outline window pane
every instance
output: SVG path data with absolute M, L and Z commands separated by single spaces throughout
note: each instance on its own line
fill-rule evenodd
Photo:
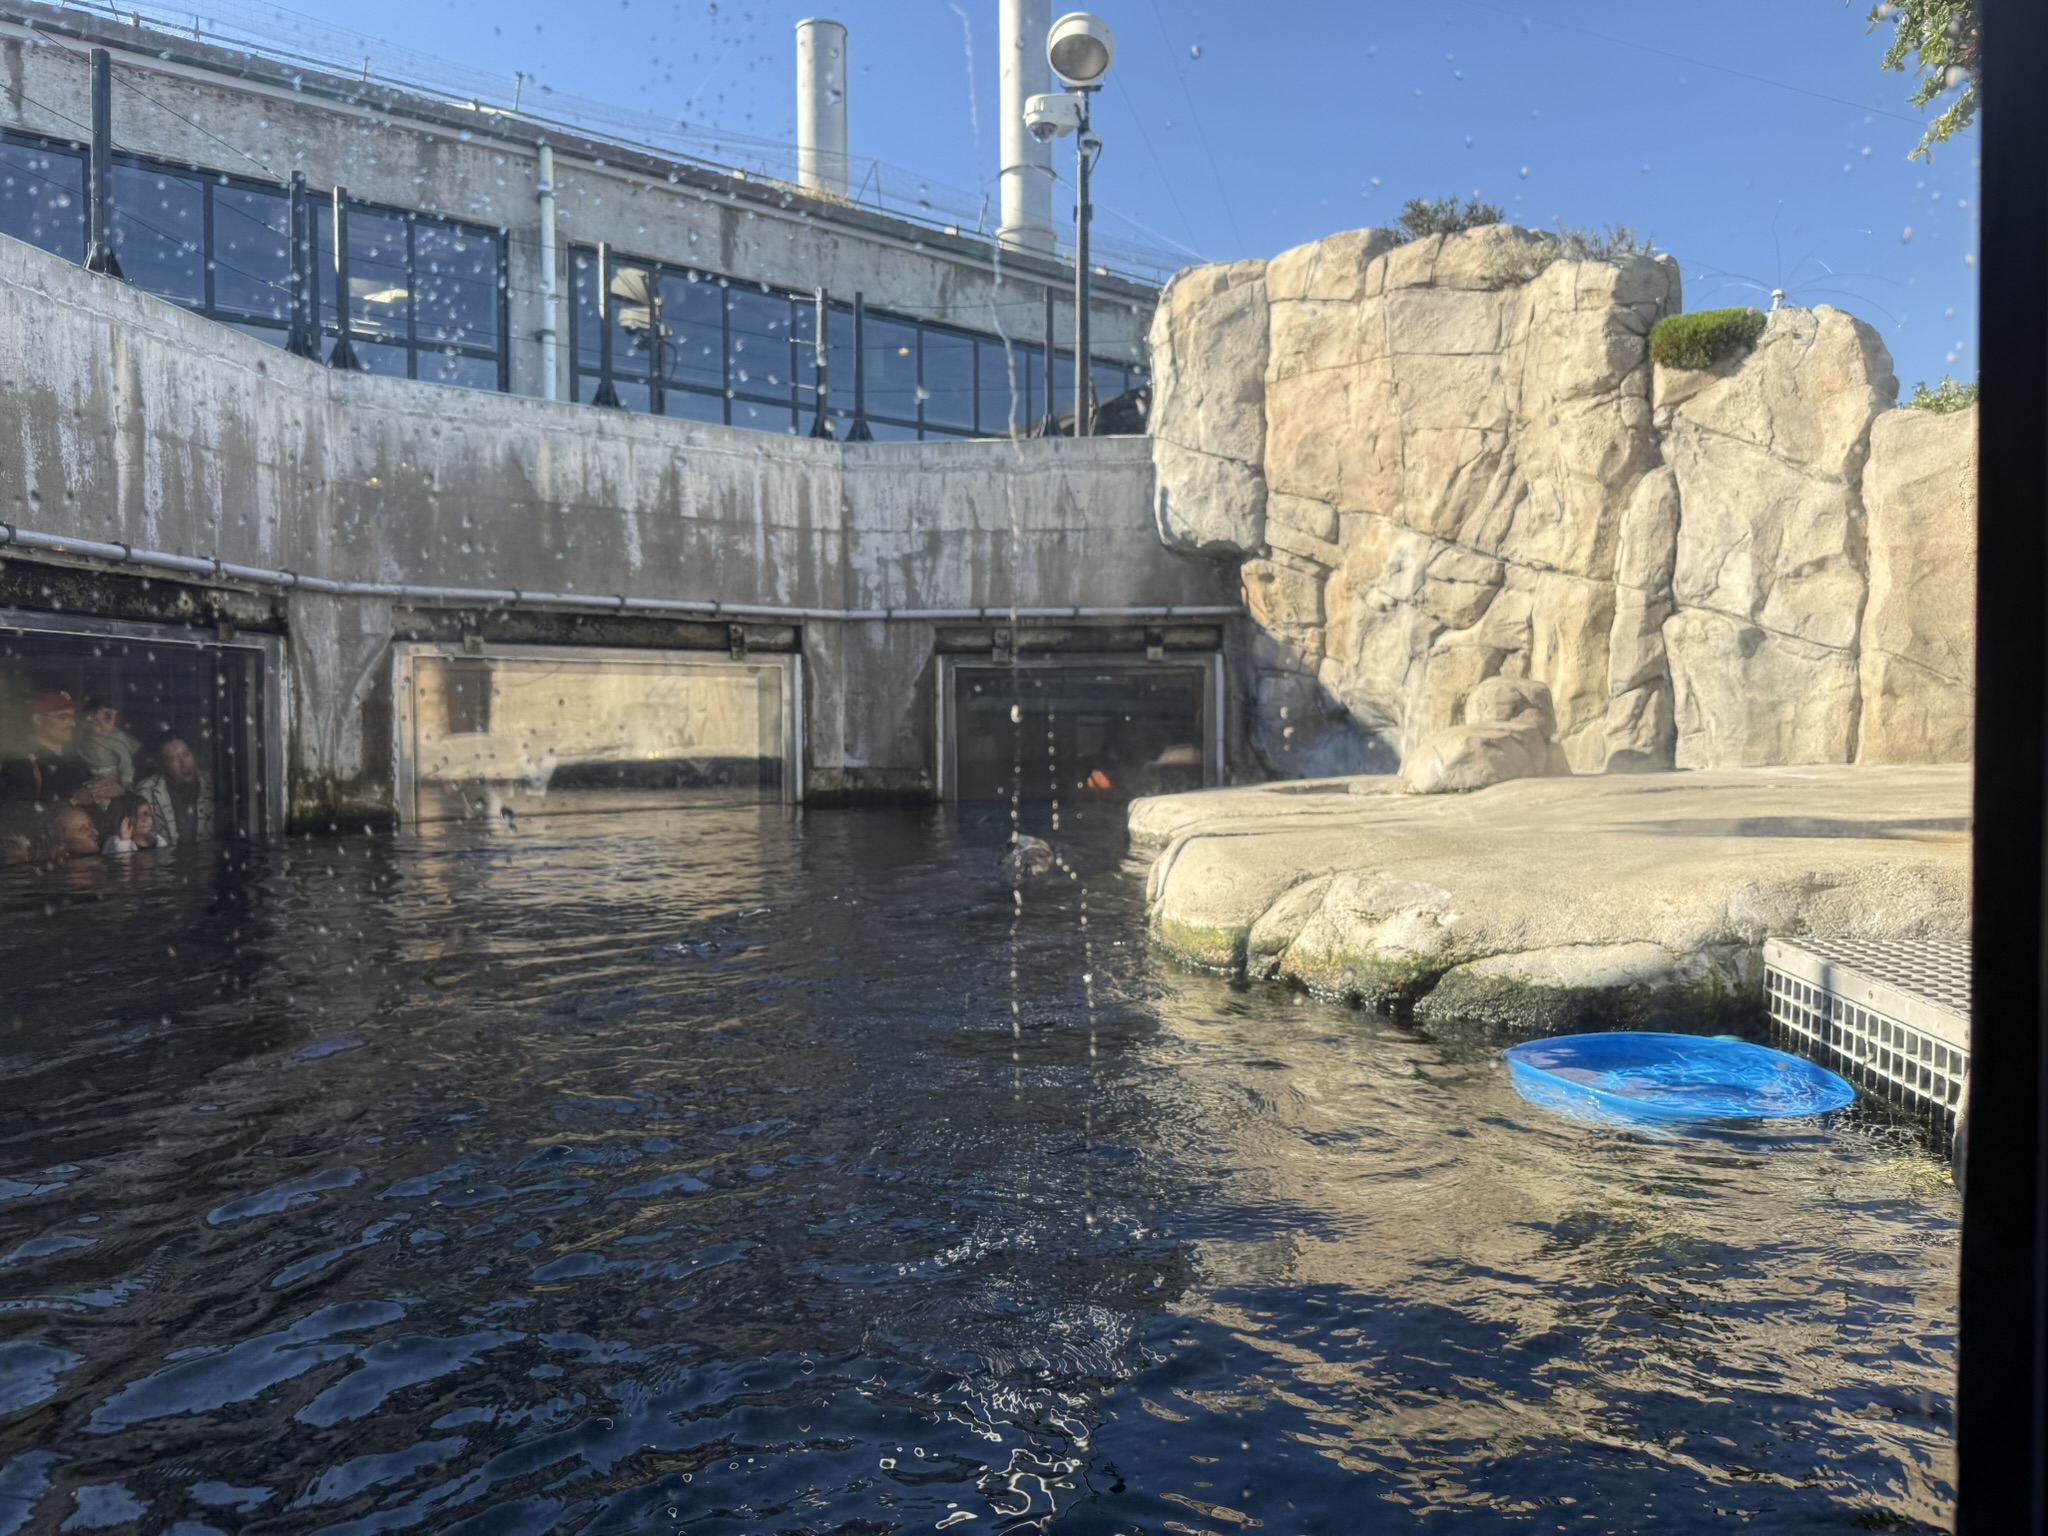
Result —
M 982 340 L 977 347 L 980 383 L 979 428 L 985 434 L 1008 434 L 1013 428 L 1021 433 L 1029 430 L 1033 419 L 1029 403 L 1030 387 L 1039 364 L 1037 347 L 1014 343 L 1008 348 L 999 340 Z
M 351 208 L 348 219 L 351 311 L 357 334 L 408 340 L 412 298 L 407 266 L 407 222 L 399 216 L 372 213 Z
M 654 329 L 655 272 L 649 265 L 614 261 L 611 269 L 608 318 L 612 327 L 614 377 L 649 378 L 654 370 L 654 355 L 657 339 Z
M 290 311 L 289 199 L 281 193 L 216 185 L 210 189 L 213 202 L 212 258 L 215 308 L 250 316 L 288 320 Z
M 887 416 L 914 422 L 917 418 L 917 331 L 913 325 L 868 314 L 865 325 L 866 375 L 866 399 L 869 416 Z
M 1098 406 L 1103 404 L 1123 393 L 1127 386 L 1125 372 L 1120 366 L 1102 363 L 1098 360 L 1092 365 Z
M 671 386 L 665 393 L 664 414 L 674 418 L 721 424 L 725 421 L 725 401 L 722 393 L 710 393 Z
M 925 423 L 971 431 L 975 425 L 975 344 L 971 337 L 926 327 L 922 333 L 924 417 Z
M 764 293 L 735 286 L 726 290 L 732 353 L 732 371 L 726 386 L 740 394 L 790 396 L 792 372 L 791 349 L 791 302 L 786 296 Z M 741 423 L 737 411 L 733 421 Z
M 495 392 L 499 386 L 499 369 L 497 360 L 423 348 L 418 353 L 418 377 L 423 380 L 459 387 Z
M 799 297 L 793 301 L 792 348 L 796 405 L 803 424 L 803 430 L 807 431 L 817 406 L 817 354 L 815 344 L 817 308 L 814 300 Z
M 423 218 L 414 223 L 414 280 L 418 340 L 423 344 L 438 343 L 495 350 L 499 343 L 500 240 L 495 235 Z
M 1054 395 L 1052 403 L 1053 412 L 1071 423 L 1074 404 L 1074 380 L 1073 361 L 1071 353 L 1056 353 L 1054 363 Z
M 114 249 L 124 276 L 138 287 L 184 305 L 203 306 L 206 298 L 203 246 L 205 188 L 196 178 L 116 164 L 112 176 Z
M 854 385 L 853 316 L 851 305 L 830 305 L 828 324 L 829 378 L 831 413 L 835 419 L 850 419 L 853 413 L 854 401 Z
M 599 361 L 599 347 L 595 279 L 596 262 L 593 255 L 581 251 L 572 253 L 571 297 L 575 343 L 575 363 L 578 368 L 596 369 Z
M 83 155 L 31 147 L 0 141 L 0 232 L 76 262 L 84 261 L 86 230 Z
M 731 401 L 731 425 L 753 429 L 787 433 L 795 428 L 795 417 L 791 404 L 779 401 L 772 403 L 736 398 Z
M 403 346 L 359 340 L 354 341 L 354 349 L 366 372 L 382 377 L 408 378 L 408 349 Z
M 870 423 L 873 440 L 879 442 L 913 442 L 919 440 L 919 430 L 916 426 L 877 420 L 870 417 Z
M 697 385 L 722 395 L 724 389 L 723 292 L 715 282 L 690 273 L 663 273 L 659 286 L 663 323 L 667 332 L 664 342 L 663 375 L 670 383 Z

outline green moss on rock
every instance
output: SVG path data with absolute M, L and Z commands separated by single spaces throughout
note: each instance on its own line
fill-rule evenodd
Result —
M 1765 329 L 1766 315 L 1754 309 L 1730 308 L 1668 316 L 1655 323 L 1648 336 L 1652 360 L 1665 367 L 1693 370 L 1706 369 L 1724 358 L 1754 345 Z

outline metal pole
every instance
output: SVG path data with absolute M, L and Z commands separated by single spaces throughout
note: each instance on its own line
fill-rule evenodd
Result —
M 296 356 L 317 362 L 320 356 L 318 315 L 314 295 L 315 242 L 313 232 L 313 212 L 304 172 L 292 172 L 289 188 L 288 217 L 290 248 L 290 323 L 287 351 Z
M 842 202 L 847 200 L 850 164 L 847 118 L 847 30 L 840 22 L 815 18 L 796 23 L 798 184 L 804 192 Z
M 829 396 L 828 383 L 829 353 L 827 290 L 819 286 L 815 291 L 815 305 L 813 333 L 816 414 L 810 436 L 817 439 L 833 440 L 834 435 L 828 419 Z
M 2048 999 L 2044 995 L 2044 837 L 2048 822 L 2048 462 L 2041 453 L 2041 424 L 2048 412 L 2048 163 L 2041 151 L 2048 138 L 2048 9 L 2034 0 L 1982 0 L 1982 91 L 1997 110 L 1982 117 L 1980 402 L 1977 422 L 1976 695 L 1971 888 L 1973 984 L 1958 1317 L 1955 1462 L 1958 1536 L 2038 1536 L 2048 1523 L 2048 1210 Z
M 1090 87 L 1080 90 L 1081 118 L 1077 141 L 1078 160 L 1075 301 L 1077 310 L 1075 327 L 1074 436 L 1083 438 L 1093 434 L 1093 389 L 1090 362 L 1090 280 L 1089 267 L 1090 181 L 1093 149 L 1100 147 L 1090 128 Z
M 1052 11 L 1048 0 L 1000 0 L 998 37 L 1001 116 L 1000 153 L 1001 219 L 997 237 L 1003 250 L 1054 254 L 1055 240 L 1052 218 L 1053 154 L 1051 142 L 1039 142 L 1024 123 L 1027 98 L 1054 90 L 1045 49 Z
M 349 275 L 347 196 L 345 188 L 337 185 L 332 194 L 332 227 L 338 336 L 328 359 L 328 367 L 349 371 L 368 371 L 355 351 L 352 308 L 352 292 Z
M 1054 437 L 1059 435 L 1055 389 L 1055 291 L 1050 285 L 1044 290 L 1043 371 L 1043 388 L 1044 412 L 1036 430 L 1039 437 Z
M 543 310 L 540 334 L 542 398 L 551 401 L 559 398 L 558 296 L 556 203 L 554 158 L 551 146 L 543 144 L 538 151 L 538 195 L 541 221 L 540 282 Z
M 850 442 L 866 442 L 874 440 L 865 412 L 865 353 L 864 330 L 864 293 L 856 291 L 853 303 L 854 387 L 854 415 L 846 439 Z
M 596 277 L 598 286 L 597 303 L 597 318 L 599 334 L 600 383 L 591 403 L 600 407 L 624 409 L 613 380 L 613 347 L 611 305 L 612 268 L 608 243 L 601 242 L 598 247 Z
M 89 162 L 89 238 L 85 265 L 89 271 L 118 278 L 123 276 L 113 247 L 111 165 L 112 138 L 111 117 L 111 63 L 108 49 L 94 47 L 90 52 L 90 100 L 91 140 Z

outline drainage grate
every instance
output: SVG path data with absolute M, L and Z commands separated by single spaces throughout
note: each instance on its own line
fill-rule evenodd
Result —
M 1966 945 L 1921 941 L 1872 942 L 1841 940 L 1791 942 L 1772 938 L 1765 946 L 1767 1000 L 1774 1026 L 1800 1052 L 1843 1073 L 1872 1094 L 1930 1117 L 1944 1139 L 1952 1135 L 1969 1061 L 1969 950 Z

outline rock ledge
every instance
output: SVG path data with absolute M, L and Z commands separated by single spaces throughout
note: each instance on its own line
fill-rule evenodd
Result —
M 1762 942 L 1768 937 L 1968 940 L 1968 766 L 1855 767 L 1833 765 L 1513 781 L 1457 797 L 1403 794 L 1398 778 L 1306 781 L 1138 800 L 1129 813 L 1134 843 L 1162 848 L 1148 877 L 1148 916 L 1154 940 L 1185 961 L 1261 978 L 1285 980 L 1327 996 L 1407 1006 L 1428 1022 L 1518 1035 L 1580 1025 L 1701 1022 L 1762 1006 Z

